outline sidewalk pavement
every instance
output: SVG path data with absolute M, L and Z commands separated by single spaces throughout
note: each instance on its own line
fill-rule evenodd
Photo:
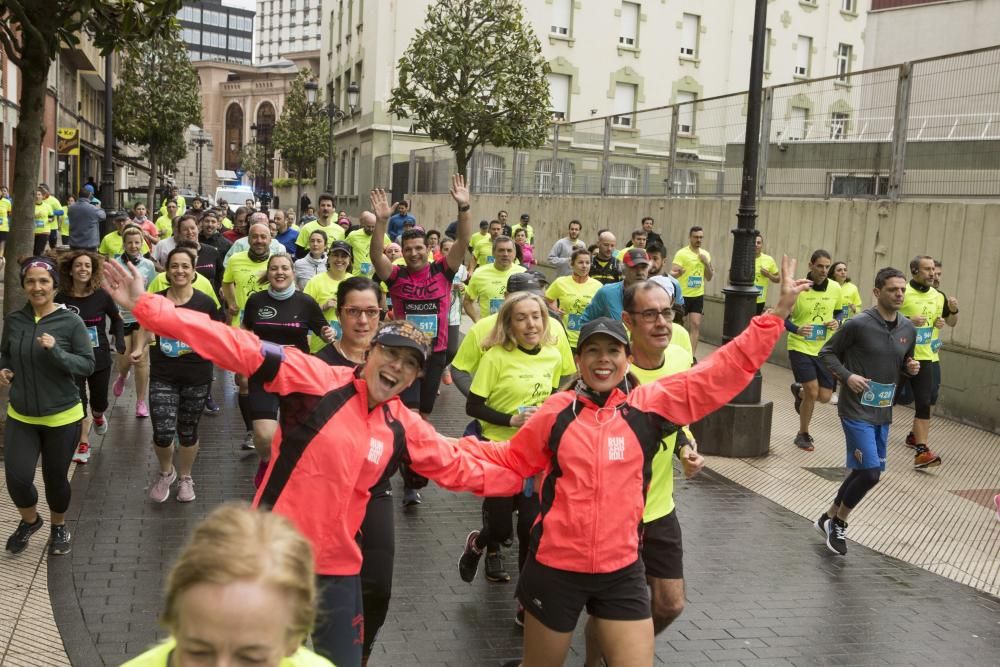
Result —
M 817 410 L 817 451 L 810 455 L 791 450 L 790 426 L 780 418 L 788 391 L 779 368 L 767 367 L 765 394 L 777 401 L 771 457 L 752 461 L 711 460 L 715 471 L 677 482 L 678 511 L 684 530 L 688 606 L 681 618 L 657 639 L 657 661 L 675 664 L 995 664 L 1000 662 L 1000 599 L 852 542 L 846 559 L 830 554 L 809 522 L 829 501 L 836 484 L 800 468 L 842 466 L 839 426 L 830 407 Z M 223 414 L 201 420 L 202 448 L 194 473 L 198 498 L 194 503 L 151 503 L 145 494 L 156 467 L 149 420 L 135 420 L 131 390 L 113 404 L 109 434 L 93 438 L 93 457 L 73 477 L 74 498 L 69 517 L 75 540 L 71 556 L 46 560 L 40 534 L 21 556 L 3 555 L 14 593 L 0 596 L 0 636 L 5 654 L 0 664 L 117 665 L 165 636 L 157 624 L 165 573 L 190 529 L 220 501 L 250 498 L 256 456 L 238 450 L 243 431 L 229 374 L 220 372 L 213 390 Z M 389 617 L 378 641 L 371 665 L 496 664 L 520 655 L 521 633 L 512 625 L 514 584 L 492 585 L 480 577 L 471 585 L 459 581 L 456 562 L 466 533 L 480 523 L 480 500 L 469 495 L 446 493 L 430 485 L 420 507 L 396 511 L 397 548 L 395 586 Z M 958 442 L 941 451 L 946 465 L 929 475 L 909 471 L 903 448 L 894 443 L 883 491 L 860 508 L 848 537 L 864 540 L 866 522 L 877 524 L 878 503 L 898 515 L 919 496 L 893 490 L 893 477 L 948 481 L 943 488 L 972 489 L 981 487 L 986 461 L 977 468 L 954 464 L 974 454 L 957 455 Z M 1000 534 L 1000 523 L 972 501 L 951 493 L 972 509 L 937 507 L 926 530 L 912 520 L 913 543 L 930 545 L 953 513 L 955 523 L 977 519 L 983 547 Z M 444 387 L 433 422 L 447 435 L 459 434 L 466 421 L 462 396 L 451 386 Z M 581 622 L 568 664 L 579 663 L 582 649 Z M 764 496 L 778 496 L 784 486 L 792 512 Z M 3 517 L 15 516 L 6 493 L 2 493 Z M 981 448 L 995 437 L 971 430 Z M 926 494 L 926 480 L 922 487 L 900 482 L 899 488 Z M 717 474 L 733 475 L 744 486 L 768 482 L 749 490 Z M 938 420 L 936 433 L 955 427 Z M 973 469 L 978 477 L 951 477 Z M 49 579 L 36 575 L 47 565 Z M 507 560 L 513 575 L 513 549 Z

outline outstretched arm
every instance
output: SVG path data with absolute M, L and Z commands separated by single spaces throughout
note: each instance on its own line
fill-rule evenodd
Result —
M 387 224 L 393 207 L 389 207 L 388 198 L 384 190 L 379 187 L 370 192 L 370 200 L 371 208 L 376 217 L 376 223 L 370 244 L 370 258 L 376 274 L 383 281 L 388 280 L 392 272 L 392 264 L 384 252 L 384 247 Z
M 464 258 L 466 248 L 471 240 L 472 230 L 471 215 L 469 211 L 470 201 L 470 193 L 466 186 L 464 177 L 459 174 L 453 174 L 450 192 L 458 207 L 458 223 L 456 231 L 456 240 L 449 252 L 447 259 L 449 267 L 454 271 L 458 270 Z

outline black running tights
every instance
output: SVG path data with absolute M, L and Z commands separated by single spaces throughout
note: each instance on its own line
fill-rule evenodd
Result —
M 55 427 L 27 424 L 9 416 L 6 423 L 4 461 L 7 487 L 15 506 L 23 509 L 33 507 L 37 504 L 38 496 L 34 483 L 35 469 L 40 455 L 42 460 L 42 472 L 47 502 L 52 512 L 58 514 L 65 513 L 69 507 L 71 495 L 70 484 L 67 478 L 68 470 L 80 436 L 81 422 L 77 421 L 67 425 Z
M 370 656 L 378 632 L 385 622 L 391 596 L 394 559 L 394 521 L 391 489 L 387 485 L 381 489 L 373 489 L 361 529 L 361 546 L 363 562 L 360 574 L 364 617 L 364 632 L 363 655 Z
M 515 496 L 484 498 L 482 508 L 483 525 L 477 543 L 479 547 L 485 546 L 488 552 L 496 552 L 502 543 L 511 539 L 513 535 L 513 512 L 517 510 L 518 564 L 520 569 L 523 565 L 527 556 L 530 539 L 530 530 L 540 510 L 537 492 L 530 497 L 520 493 Z
M 852 510 L 876 484 L 880 478 L 880 470 L 876 468 L 859 470 L 851 470 L 839 489 L 834 502 L 838 505 Z

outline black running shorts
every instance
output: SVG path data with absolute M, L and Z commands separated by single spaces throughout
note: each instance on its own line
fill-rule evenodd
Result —
M 641 553 L 647 576 L 665 579 L 683 579 L 683 560 L 682 533 L 675 509 L 668 514 L 643 526 Z

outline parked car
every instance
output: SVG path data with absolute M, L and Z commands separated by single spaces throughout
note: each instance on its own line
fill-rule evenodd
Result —
M 250 186 L 226 186 L 218 188 L 215 193 L 214 200 L 217 205 L 220 200 L 225 200 L 228 204 L 231 213 L 235 213 L 236 209 L 245 205 L 246 199 L 255 199 L 254 192 Z

